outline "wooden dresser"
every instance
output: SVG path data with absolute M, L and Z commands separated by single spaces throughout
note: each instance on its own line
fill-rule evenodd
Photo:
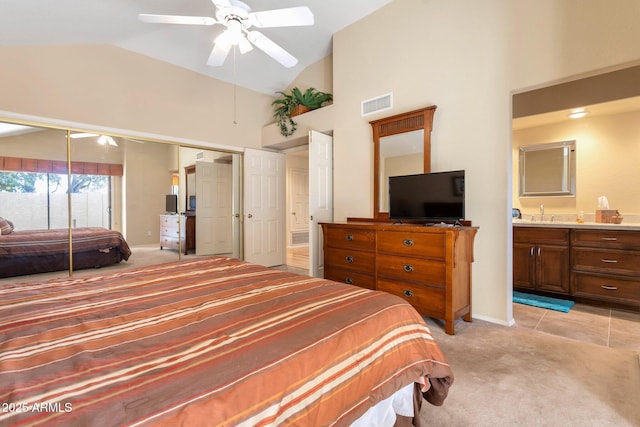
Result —
M 461 316 L 466 321 L 471 321 L 471 264 L 473 260 L 473 242 L 478 227 L 458 227 L 410 225 L 395 225 L 388 223 L 323 223 L 324 243 L 325 278 L 366 288 L 385 291 L 400 296 L 412 304 L 421 314 L 445 320 L 445 332 L 454 335 L 454 321 Z

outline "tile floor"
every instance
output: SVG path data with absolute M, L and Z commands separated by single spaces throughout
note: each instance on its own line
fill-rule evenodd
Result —
M 636 312 L 577 304 L 567 313 L 514 303 L 513 308 L 514 319 L 516 323 L 515 327 L 526 328 L 541 332 L 576 340 L 614 348 L 623 348 L 640 352 L 640 312 Z

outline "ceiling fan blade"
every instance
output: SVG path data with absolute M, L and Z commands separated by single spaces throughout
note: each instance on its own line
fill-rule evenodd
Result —
M 302 6 L 303 7 L 298 7 L 278 9 L 259 12 L 250 13 L 249 16 L 254 26 L 261 28 L 272 27 L 301 26 L 314 25 L 314 15 L 308 7 Z
M 166 15 L 146 14 L 139 14 L 139 20 L 143 22 L 150 23 L 184 24 L 193 25 L 213 25 L 217 23 L 216 19 L 209 17 L 185 16 Z
M 261 50 L 287 68 L 291 68 L 297 64 L 298 60 L 281 47 L 258 31 L 250 31 L 247 35 L 248 40 Z
M 83 132 L 79 133 L 73 133 L 69 136 L 73 139 L 80 138 L 96 137 L 99 136 L 98 134 Z
M 231 48 L 231 45 L 227 43 L 215 43 L 212 51 L 207 61 L 207 65 L 212 66 L 219 66 L 223 65 L 229 52 Z
M 229 0 L 212 0 L 212 2 L 218 10 L 219 9 L 229 9 L 233 7 Z

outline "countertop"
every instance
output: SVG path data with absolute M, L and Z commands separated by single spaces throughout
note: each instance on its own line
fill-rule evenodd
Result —
M 590 222 L 579 223 L 576 221 L 534 221 L 522 219 L 513 219 L 512 222 L 513 226 L 518 227 L 534 227 L 557 228 L 579 228 L 590 229 L 613 230 L 625 230 L 640 231 L 640 223 L 628 223 L 614 224 Z

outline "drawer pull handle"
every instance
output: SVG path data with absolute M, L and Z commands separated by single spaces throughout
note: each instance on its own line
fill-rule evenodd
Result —
M 617 238 L 615 237 L 603 237 L 602 240 L 609 241 L 617 241 Z
M 414 245 L 414 241 L 411 239 L 405 239 L 403 242 L 404 245 L 410 247 Z
M 354 261 L 353 257 L 351 256 L 347 256 L 345 257 L 346 261 L 346 262 L 351 263 Z
M 612 286 L 602 285 L 601 288 L 607 290 L 617 290 L 617 287 L 616 286 Z
M 403 290 L 403 295 L 406 297 L 413 297 L 413 292 L 410 290 Z
M 413 272 L 414 268 L 412 265 L 405 264 L 403 267 L 404 271 L 407 272 Z
M 345 236 L 347 241 L 353 241 L 353 239 L 354 239 L 352 234 L 348 234 Z
M 605 259 L 601 259 L 601 262 L 606 263 L 615 263 L 619 262 L 617 260 Z
M 353 279 L 349 277 L 348 276 L 345 280 L 345 283 L 348 284 L 353 284 Z

